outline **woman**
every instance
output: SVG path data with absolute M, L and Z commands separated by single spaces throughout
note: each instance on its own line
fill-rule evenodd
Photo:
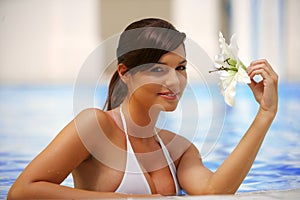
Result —
M 252 124 L 238 145 L 220 167 L 213 173 L 203 165 L 200 154 L 193 144 L 184 138 L 166 130 L 160 130 L 154 126 L 161 111 L 174 111 L 186 85 L 186 65 L 184 41 L 186 34 L 178 32 L 171 24 L 163 20 L 150 18 L 138 21 L 129 25 L 121 35 L 117 51 L 118 63 L 118 68 L 111 79 L 107 101 L 107 111 L 92 108 L 83 111 L 70 122 L 45 149 L 24 170 L 10 189 L 7 199 L 28 198 L 61 198 L 146 197 L 154 195 L 178 195 L 181 189 L 192 195 L 211 194 L 234 194 L 249 171 L 266 134 L 276 114 L 278 101 L 277 86 L 277 75 L 266 60 L 253 61 L 248 68 L 248 74 L 251 79 L 250 87 L 257 101 L 260 105 L 258 112 Z M 71 172 L 73 176 L 75 189 L 59 185 Z M 257 83 L 252 80 L 255 75 L 261 75 L 263 80 Z

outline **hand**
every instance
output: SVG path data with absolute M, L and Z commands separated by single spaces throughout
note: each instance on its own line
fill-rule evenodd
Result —
M 266 111 L 270 112 L 275 115 L 277 111 L 278 101 L 278 76 L 271 66 L 267 61 L 268 60 L 256 60 L 258 61 L 253 61 L 248 68 L 248 75 L 250 76 L 251 82 L 249 85 L 255 97 L 256 101 L 260 104 L 260 108 Z M 257 83 L 253 80 L 253 79 L 255 75 L 260 75 L 264 79 L 263 80 Z

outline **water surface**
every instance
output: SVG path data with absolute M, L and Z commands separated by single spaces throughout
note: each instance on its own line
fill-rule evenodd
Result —
M 7 87 L 1 86 L 0 92 L 0 199 L 5 198 L 10 186 L 25 167 L 55 136 L 74 116 L 73 103 L 73 86 L 21 86 Z M 238 191 L 240 193 L 253 191 L 280 190 L 300 188 L 300 120 L 299 116 L 300 110 L 300 84 L 281 84 L 279 89 L 280 97 L 278 114 L 266 137 L 261 149 L 251 170 Z M 247 87 L 238 87 L 236 107 L 221 109 L 219 114 L 212 116 L 213 106 L 211 92 L 206 86 L 200 85 L 193 90 L 197 98 L 199 113 L 198 119 L 200 123 L 197 127 L 197 134 L 193 134 L 191 139 L 202 151 L 204 141 L 208 143 L 210 151 L 205 150 L 203 157 L 205 165 L 212 170 L 216 169 L 230 153 L 246 131 L 254 117 L 258 107 Z M 186 127 L 186 131 L 193 125 L 185 121 L 178 127 L 177 118 L 168 114 L 169 118 L 164 126 L 179 128 Z M 206 134 L 214 128 L 210 123 L 216 122 L 222 125 L 222 130 L 210 139 Z M 95 106 L 101 106 L 106 94 L 106 90 L 100 89 L 95 96 Z M 74 186 L 70 175 L 62 184 L 69 186 Z M 189 106 L 193 106 L 191 98 L 188 93 L 184 100 Z

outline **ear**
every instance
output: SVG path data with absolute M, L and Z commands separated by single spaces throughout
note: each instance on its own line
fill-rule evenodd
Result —
M 126 73 L 128 70 L 127 66 L 122 63 L 121 63 L 119 64 L 118 65 L 118 73 L 121 80 L 126 84 L 128 80 L 128 75 L 130 74 Z

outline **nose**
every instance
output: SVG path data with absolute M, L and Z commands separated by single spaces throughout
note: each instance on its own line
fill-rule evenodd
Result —
M 165 86 L 169 88 L 174 92 L 174 91 L 177 92 L 180 88 L 180 78 L 181 74 L 177 72 L 176 71 L 175 69 L 171 69 L 170 71 L 169 69 L 167 76 L 165 80 Z

